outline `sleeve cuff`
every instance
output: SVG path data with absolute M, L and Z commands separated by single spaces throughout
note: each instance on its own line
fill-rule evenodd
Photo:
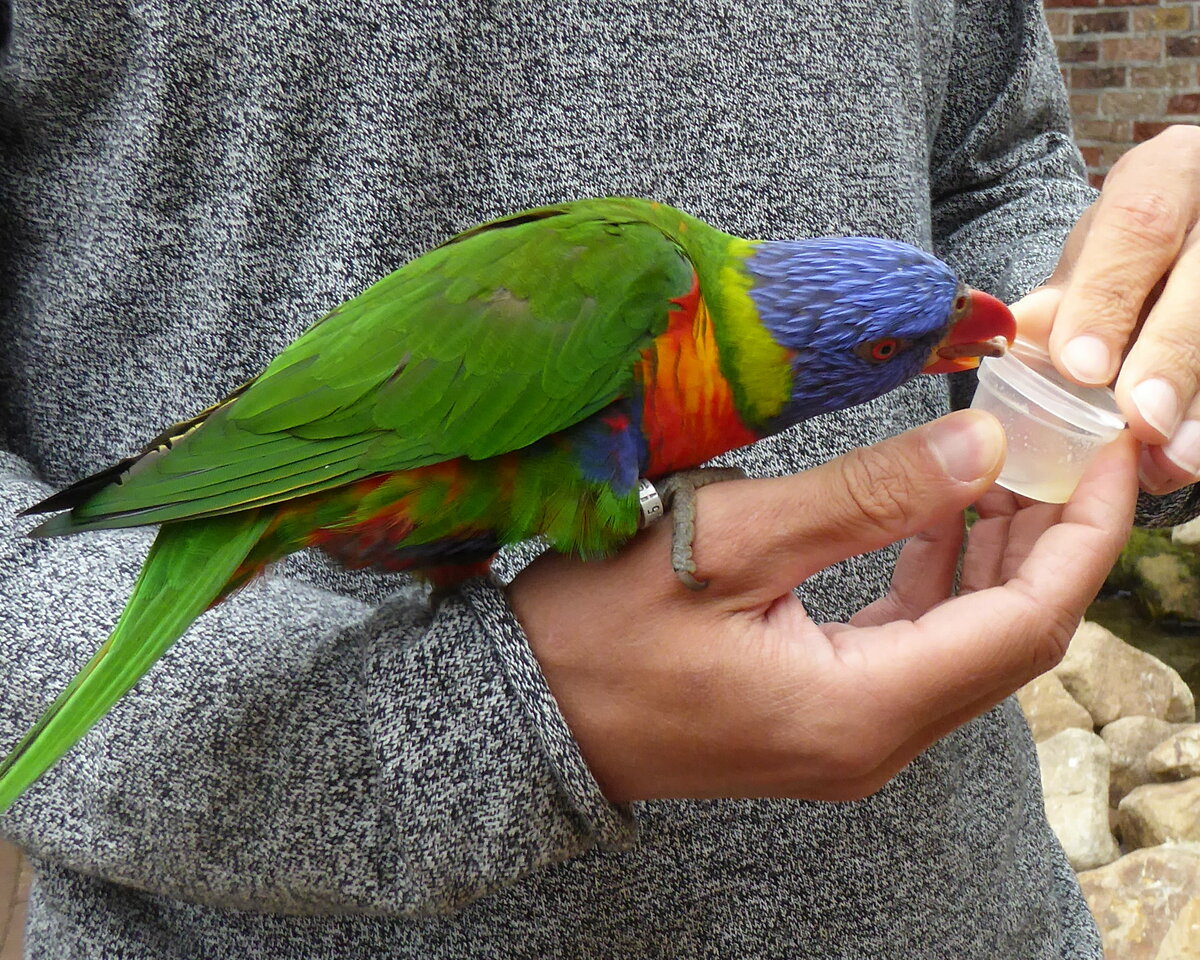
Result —
M 574 808 L 587 824 L 601 846 L 610 850 L 628 849 L 637 839 L 637 826 L 630 805 L 613 805 L 604 795 L 586 763 L 549 687 L 521 626 L 514 616 L 499 585 L 492 580 L 478 579 L 464 584 L 461 593 L 495 644 L 495 649 L 514 695 L 530 719 L 562 790 Z
M 1150 495 L 1143 491 L 1139 492 L 1135 517 L 1135 524 L 1142 527 L 1168 527 L 1183 524 L 1195 518 L 1200 512 L 1200 484 L 1192 484 L 1175 492 L 1161 496 Z

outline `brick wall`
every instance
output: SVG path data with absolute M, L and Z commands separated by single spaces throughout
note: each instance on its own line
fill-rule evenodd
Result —
M 1044 0 L 1048 22 L 1056 43 L 1070 95 L 1076 137 L 1084 155 L 1092 182 L 1098 185 L 1117 158 L 1130 147 L 1156 134 L 1171 123 L 1200 123 L 1200 0 L 1167 3 L 1160 0 Z

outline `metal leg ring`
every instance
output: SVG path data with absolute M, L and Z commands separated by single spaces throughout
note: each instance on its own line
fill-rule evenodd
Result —
M 653 483 L 646 479 L 640 479 L 638 490 L 639 504 L 641 511 L 640 527 L 644 528 L 661 519 L 664 515 L 664 506 L 661 498 Z

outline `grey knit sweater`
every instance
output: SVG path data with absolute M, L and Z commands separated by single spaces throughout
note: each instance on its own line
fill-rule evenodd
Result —
M 1067 228 L 1090 198 L 1067 133 L 1063 92 L 1036 0 L 726 0 L 685 4 L 522 0 L 14 0 L 0 98 L 0 299 L 0 749 L 7 749 L 108 632 L 151 538 L 144 529 L 30 542 L 16 513 L 58 485 L 106 465 L 248 377 L 319 314 L 452 231 L 504 211 L 582 195 L 636 194 L 672 202 L 744 236 L 877 233 L 932 247 L 974 284 L 1014 297 L 1048 273 Z M 1044 821 L 1031 742 L 1009 702 L 943 740 L 863 803 L 659 802 L 614 809 L 596 788 L 498 586 L 477 581 L 433 613 L 399 580 L 337 573 L 318 557 L 297 557 L 202 620 L 83 742 L 3 818 L 0 827 L 36 859 L 27 948 L 33 958 L 532 958 L 537 957 L 1096 958 L 1100 948 L 1071 873 Z M 948 404 L 943 381 L 926 377 L 877 403 L 810 424 L 735 456 L 754 473 L 792 472 L 942 413 Z M 802 588 L 814 617 L 842 619 L 885 589 L 894 550 L 826 570 Z M 1189 511 L 1186 497 L 1154 506 L 1161 520 Z

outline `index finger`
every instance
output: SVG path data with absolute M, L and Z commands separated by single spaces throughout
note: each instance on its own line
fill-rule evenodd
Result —
M 1138 322 L 1150 292 L 1176 261 L 1196 206 L 1184 163 L 1188 155 L 1159 147 L 1147 150 L 1149 143 L 1132 152 L 1111 171 L 1092 215 L 1060 303 L 1050 338 L 1050 351 L 1064 373 L 1084 384 L 1107 384 L 1113 380 L 1124 350 Z

